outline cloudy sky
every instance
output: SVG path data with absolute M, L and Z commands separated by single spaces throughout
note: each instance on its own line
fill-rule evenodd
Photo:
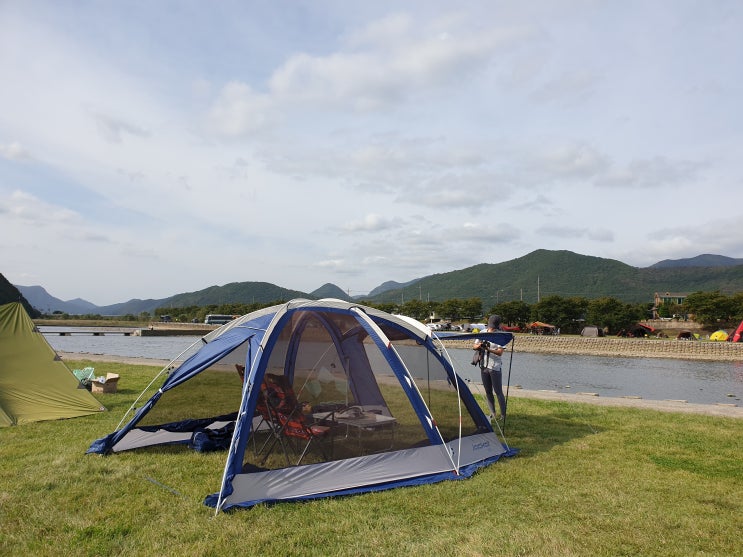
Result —
M 402 282 L 430 274 L 515 259 L 541 248 L 617 259 L 635 267 L 709 252 L 743 258 L 743 3 L 736 1 L 441 1 L 251 0 L 229 1 L 70 1 L 2 0 L 0 10 L 0 272 L 14 284 L 42 286 L 59 299 L 83 298 L 101 306 L 137 298 L 159 298 L 237 281 L 266 281 L 307 293 L 330 281 L 355 296 L 390 280 Z

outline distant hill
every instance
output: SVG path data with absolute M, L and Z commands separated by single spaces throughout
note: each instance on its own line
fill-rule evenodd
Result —
M 30 304 L 42 312 L 51 313 L 57 311 L 73 315 L 97 314 L 102 315 L 123 315 L 130 314 L 137 315 L 144 311 L 153 313 L 156 308 L 160 307 L 165 300 L 142 300 L 134 299 L 126 302 L 105 306 L 99 306 L 80 298 L 64 301 L 51 295 L 41 286 L 23 286 L 17 285 L 18 290 L 28 299 Z
M 39 286 L 23 286 L 17 287 L 22 291 L 30 293 L 32 300 L 31 305 L 44 312 L 60 311 L 73 315 L 93 314 L 108 315 L 138 315 L 143 312 L 153 314 L 158 307 L 170 307 L 203 306 L 214 304 L 241 303 L 268 303 L 280 300 L 288 300 L 296 298 L 308 298 L 333 297 L 346 300 L 350 298 L 336 285 L 327 284 L 311 294 L 284 288 L 266 282 L 242 282 L 227 284 L 223 286 L 213 286 L 195 292 L 183 293 L 161 299 L 132 299 L 126 302 L 103 306 L 97 306 L 84 300 L 63 301 L 48 294 L 45 289 Z
M 725 267 L 743 265 L 743 259 L 738 259 L 720 255 L 708 254 L 703 254 L 692 258 L 672 260 L 664 260 L 654 264 L 650 268 L 667 268 L 690 267 Z
M 654 292 L 668 291 L 679 292 L 710 291 L 718 290 L 730 294 L 743 291 L 743 265 L 724 267 L 708 267 L 636 268 L 614 260 L 582 255 L 567 251 L 537 250 L 520 258 L 497 264 L 480 264 L 464 269 L 425 277 L 406 287 L 387 291 L 365 298 L 372 302 L 394 302 L 417 299 L 441 301 L 454 298 L 480 297 L 487 308 L 501 301 L 522 300 L 530 304 L 548 295 L 592 298 L 611 296 L 623 301 L 635 303 L 652 302 Z
M 126 302 L 105 306 L 98 307 L 96 313 L 107 316 L 126 315 L 138 315 L 144 312 L 153 314 L 156 309 L 165 305 L 168 299 L 132 299 Z
M 52 313 L 57 311 L 74 315 L 94 313 L 100 313 L 98 306 L 87 301 L 79 298 L 73 300 L 65 301 L 59 299 L 51 295 L 41 286 L 19 286 L 17 287 L 32 306 L 46 313 Z
M 299 291 L 287 289 L 270 283 L 262 282 L 236 282 L 220 286 L 213 286 L 196 292 L 179 294 L 166 299 L 160 307 L 166 306 L 168 307 L 203 306 L 211 304 L 242 303 L 267 303 L 280 300 L 290 300 L 296 298 L 314 298 L 314 296 Z
M 346 301 L 352 301 L 351 297 L 339 287 L 331 283 L 327 283 L 309 294 L 311 297 L 316 299 L 331 298 L 340 299 Z
M 393 281 L 388 281 L 378 286 L 370 291 L 368 295 L 362 298 L 368 299 L 372 298 L 385 292 L 394 290 L 397 291 L 418 282 L 418 281 L 422 279 L 414 279 L 405 283 L 400 283 Z
M 409 301 L 413 299 L 443 301 L 454 298 L 481 298 L 487 309 L 498 302 L 517 300 L 532 303 L 546 296 L 597 298 L 607 296 L 634 303 L 652 302 L 655 292 L 691 293 L 697 291 L 719 291 L 728 295 L 743 291 L 743 260 L 714 255 L 704 255 L 674 262 L 667 259 L 646 268 L 633 267 L 615 260 L 577 254 L 569 251 L 537 250 L 522 257 L 497 264 L 480 264 L 463 269 L 428 276 L 404 283 L 389 281 L 375 288 L 366 296 L 353 298 L 374 303 Z M 165 299 L 133 300 L 100 308 L 80 299 L 63 302 L 48 295 L 42 287 L 18 287 L 47 295 L 35 307 L 44 311 L 58 307 L 68 313 L 98 313 L 104 315 L 137 315 L 145 311 L 153 314 L 156 308 L 216 305 L 231 303 L 267 303 L 298 298 L 318 299 L 327 297 L 350 300 L 348 294 L 329 282 L 310 294 L 263 282 L 238 282 L 219 286 L 213 286 L 194 292 L 177 294 Z M 53 302 L 72 305 L 56 306 Z
M 35 309 L 18 288 L 11 283 L 0 273 L 0 305 L 4 305 L 13 302 L 19 302 L 23 305 L 30 317 L 35 318 L 40 316 L 40 312 Z

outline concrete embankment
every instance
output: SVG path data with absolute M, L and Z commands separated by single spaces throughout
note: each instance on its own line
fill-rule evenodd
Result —
M 628 338 L 606 337 L 591 338 L 569 335 L 564 336 L 515 334 L 514 352 L 588 355 L 620 357 L 673 358 L 719 361 L 743 361 L 743 343 L 718 342 L 699 340 L 685 340 L 646 338 Z M 213 330 L 218 326 L 198 323 L 151 323 L 149 327 L 140 330 L 134 333 L 143 336 L 163 336 L 184 335 L 201 336 Z M 472 343 L 468 341 L 445 341 L 445 345 L 463 348 L 470 348 Z
M 692 340 L 648 339 L 633 338 L 635 339 L 605 337 L 591 338 L 576 336 L 561 336 L 516 334 L 513 347 L 514 352 L 588 355 L 618 357 L 670 358 L 719 361 L 743 361 L 743 343 L 736 343 Z M 471 348 L 471 341 L 446 341 L 446 345 L 464 348 Z
M 140 329 L 134 334 L 137 336 L 149 337 L 156 336 L 201 336 L 206 334 L 219 327 L 215 325 L 209 325 L 201 323 L 174 323 L 152 323 L 146 328 Z

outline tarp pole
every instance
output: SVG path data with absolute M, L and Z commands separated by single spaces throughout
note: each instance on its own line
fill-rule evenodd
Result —
M 506 397 L 506 410 L 508 406 L 510 386 L 511 372 L 515 342 L 515 335 L 514 335 L 511 342 L 511 351 L 509 359 L 509 365 L 507 381 Z M 503 431 L 505 428 L 508 414 L 508 410 L 503 418 Z
M 224 468 L 220 490 L 215 508 L 215 516 L 217 516 L 221 510 L 225 499 L 225 492 L 231 461 L 237 448 L 237 437 L 242 428 L 237 425 L 239 420 L 243 420 L 245 413 L 245 407 L 246 401 L 252 389 L 256 387 L 254 380 L 256 374 L 255 369 L 258 364 L 265 349 L 265 343 L 270 335 L 266 334 L 274 329 L 277 323 L 289 310 L 291 301 L 283 305 L 282 310 L 277 310 L 268 325 L 264 330 L 264 334 L 256 348 L 256 355 L 252 354 L 251 348 L 246 356 L 250 361 L 250 366 L 246 365 L 245 379 L 243 385 L 240 409 L 238 413 L 235 429 L 232 436 Z M 251 435 L 255 432 L 250 431 Z M 260 385 L 256 386 L 260 389 Z

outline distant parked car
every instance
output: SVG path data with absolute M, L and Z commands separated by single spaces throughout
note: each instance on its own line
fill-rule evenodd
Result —
M 163 322 L 170 322 L 172 321 L 172 317 L 169 315 L 163 315 L 160 317 L 160 321 Z

